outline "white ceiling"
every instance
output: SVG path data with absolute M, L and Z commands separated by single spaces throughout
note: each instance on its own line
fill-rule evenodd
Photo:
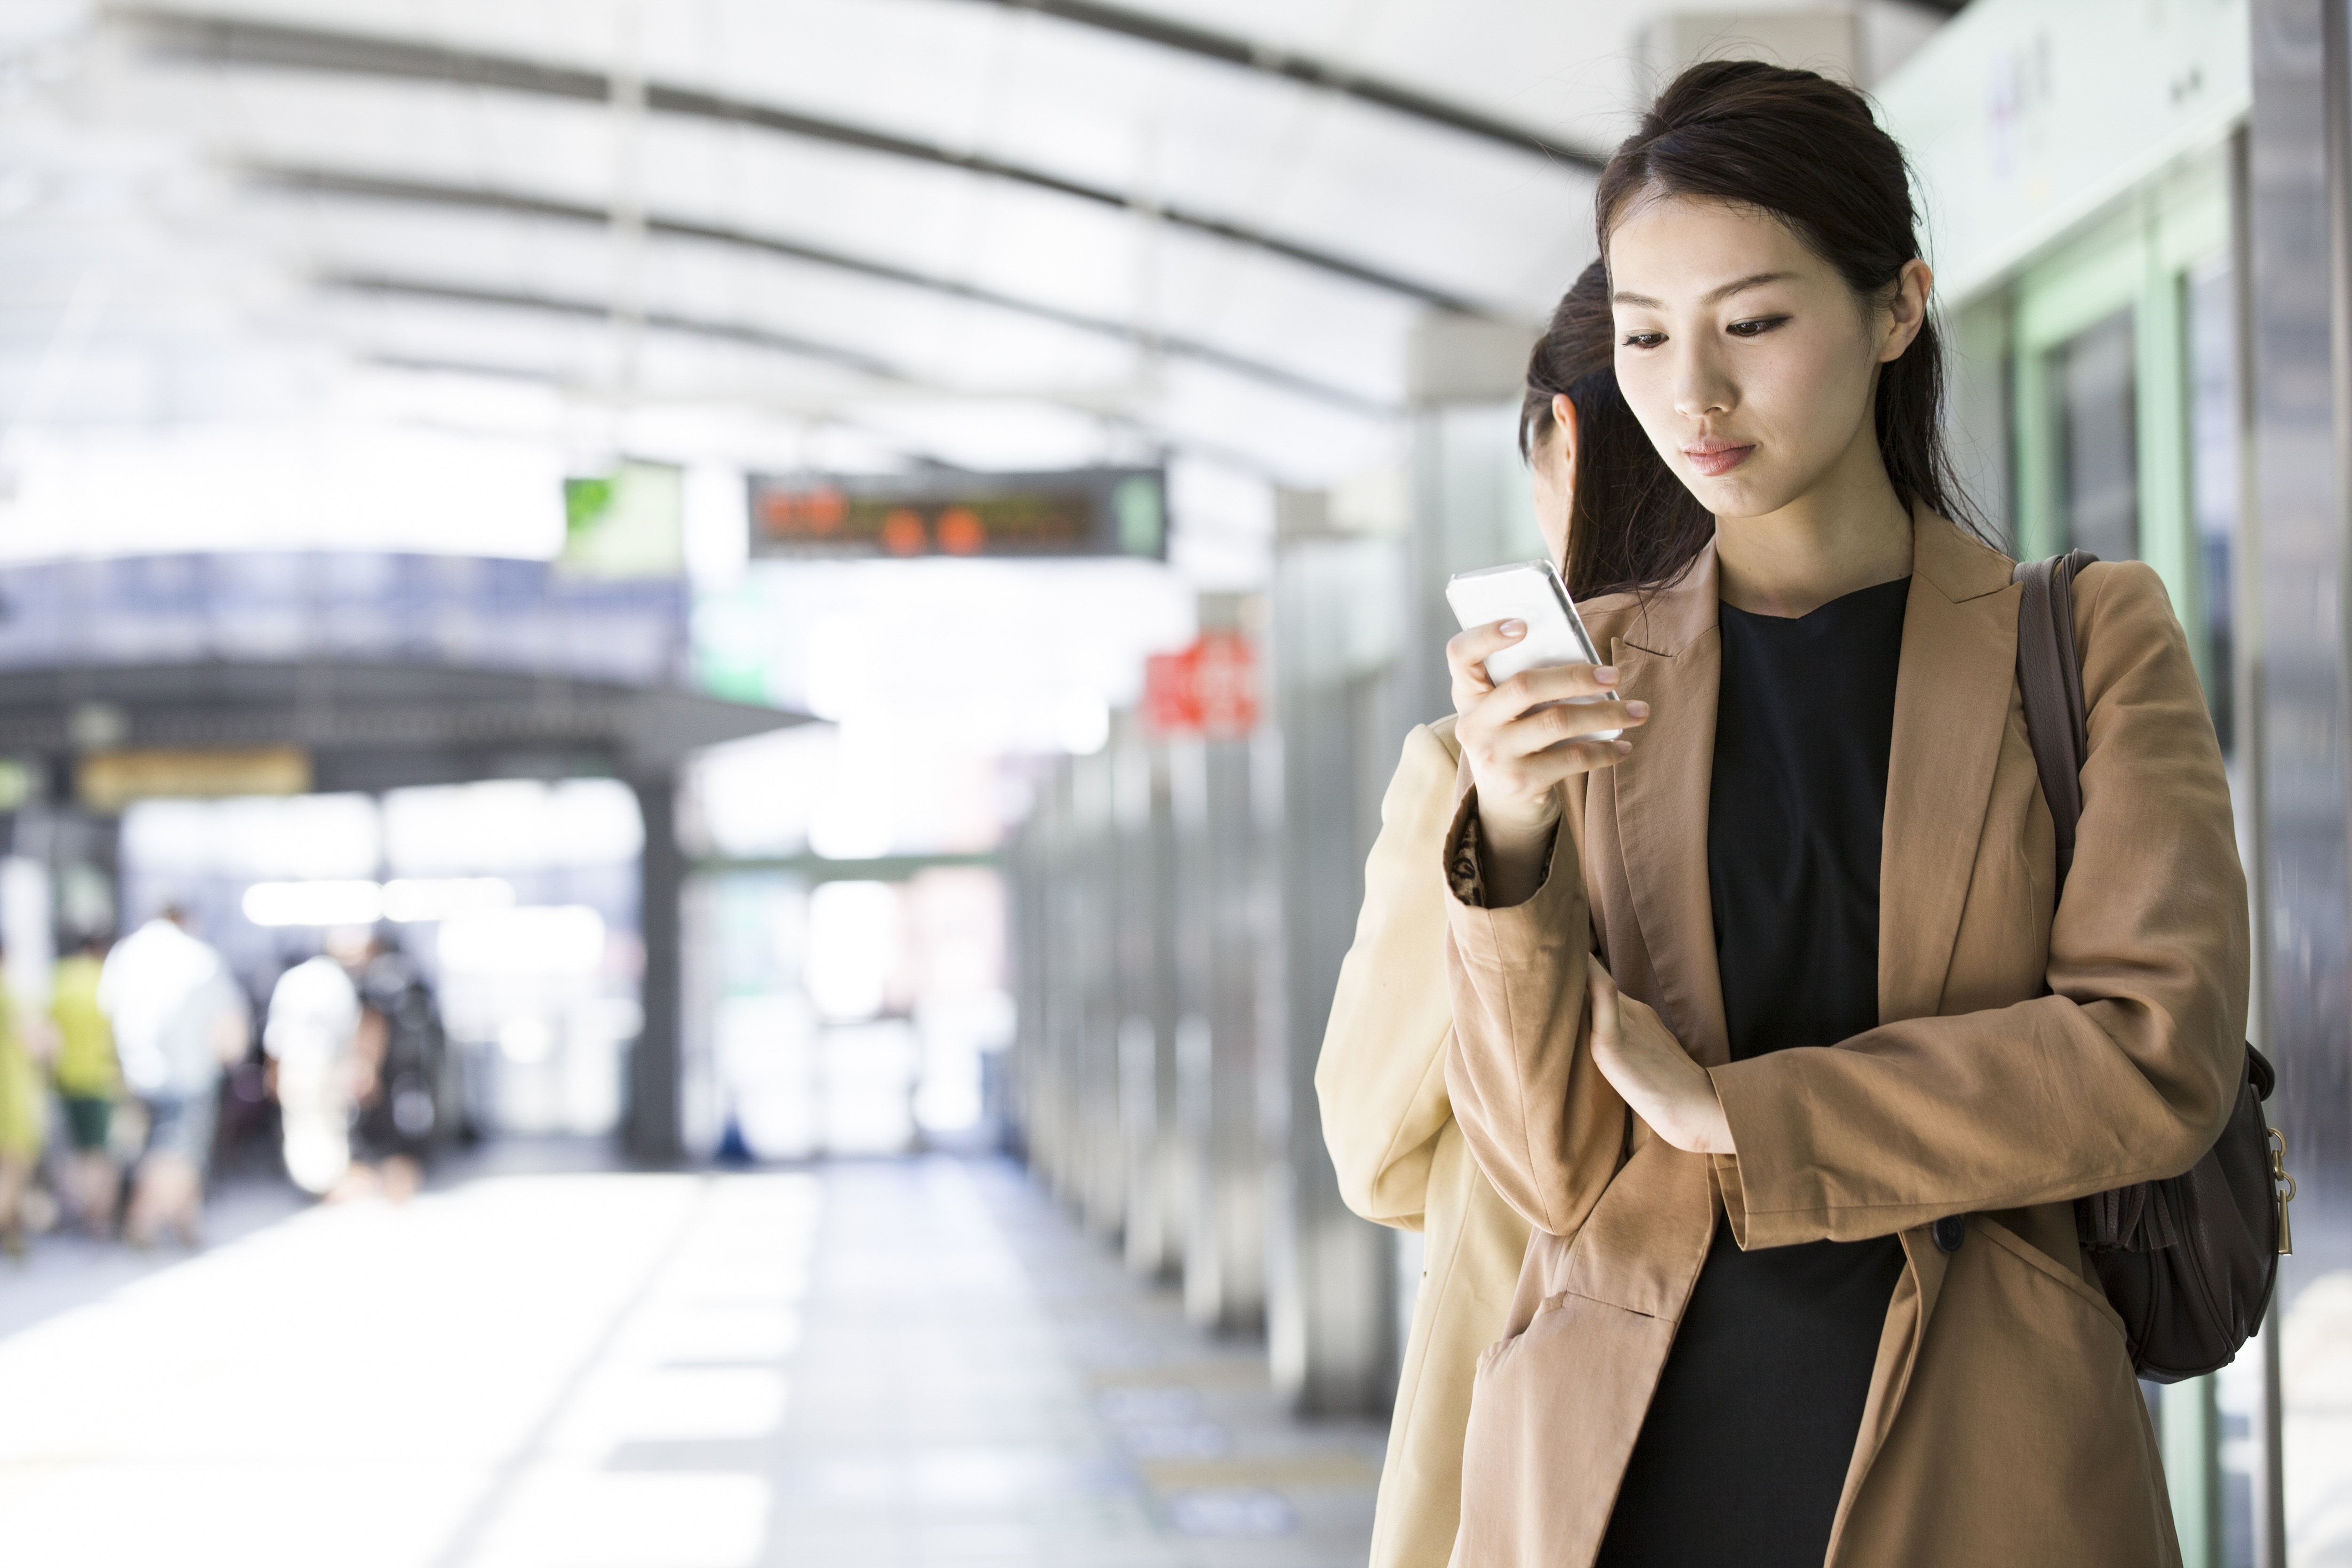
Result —
M 615 450 L 725 465 L 1040 467 L 1165 454 L 1291 483 L 1328 484 L 1393 451 L 1409 330 L 1436 298 L 1508 321 L 1538 322 L 1591 251 L 1587 168 L 1317 86 L 990 0 L 171 0 L 171 10 L 100 10 L 79 0 L 8 0 L 0 20 L 0 555 L 78 548 L 45 465 L 194 427 L 278 430 L 303 441 L 331 422 L 402 422 L 560 466 Z M 1654 0 L 1124 0 L 1131 12 L 1228 36 L 1447 103 L 1564 148 L 1603 149 L 1630 124 L 1634 39 Z M 637 83 L 826 122 L 830 136 L 634 105 Z M 478 81 L 486 58 L 589 73 L 603 101 Z M 299 28 L 222 41 L 172 16 Z M 920 144 L 931 157 L 843 144 L 842 128 Z M 1895 0 L 1873 0 L 1872 16 L 1918 31 Z M 297 47 L 343 69 L 283 64 Z

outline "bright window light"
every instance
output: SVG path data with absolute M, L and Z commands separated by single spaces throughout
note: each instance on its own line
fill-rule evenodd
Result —
M 444 921 L 457 916 L 510 909 L 516 898 L 511 885 L 501 878 L 401 879 L 381 885 L 372 880 L 330 879 L 254 883 L 247 891 L 242 905 L 247 919 L 260 926 L 320 926 L 371 924 L 382 920 L 402 922 Z
M 605 933 L 603 919 L 593 908 L 574 905 L 517 908 L 456 915 L 441 922 L 438 951 L 446 971 L 487 975 L 522 976 L 584 975 L 595 972 L 604 959 Z
M 811 893 L 807 983 L 812 1000 L 822 1018 L 837 1023 L 871 1019 L 883 1011 L 888 997 L 889 982 L 898 957 L 898 893 L 893 885 L 879 882 L 842 880 L 819 884 Z
M 511 884 L 500 878 L 457 878 L 453 879 L 396 879 L 385 884 L 383 890 L 384 918 L 400 922 L 439 921 L 461 915 L 509 909 L 514 905 L 515 894 Z
M 373 880 L 318 880 L 296 882 L 262 882 L 249 886 L 242 900 L 243 913 L 254 924 L 268 927 L 360 925 L 372 924 L 383 916 L 383 889 Z
M 550 784 L 528 780 L 505 780 L 394 790 L 383 798 L 383 845 L 388 868 L 401 877 L 425 877 L 620 863 L 633 859 L 643 847 L 642 823 L 635 795 L 626 784 L 609 779 L 576 779 Z

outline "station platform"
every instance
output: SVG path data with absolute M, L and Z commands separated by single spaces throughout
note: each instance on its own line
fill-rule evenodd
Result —
M 735 1174 L 479 1168 L 396 1209 L 370 1202 L 272 1215 L 246 1199 L 244 1228 L 193 1258 L 119 1261 L 120 1282 L 64 1246 L 0 1270 L 0 1556 L 25 1568 L 186 1563 L 356 1568 L 749 1568 L 768 1564 L 1031 1564 L 1098 1568 L 1342 1568 L 1363 1562 L 1384 1433 L 1373 1423 L 1294 1421 L 1268 1385 L 1262 1345 L 1213 1340 L 1186 1324 L 1172 1292 L 1130 1277 L 1009 1163 L 931 1157 Z

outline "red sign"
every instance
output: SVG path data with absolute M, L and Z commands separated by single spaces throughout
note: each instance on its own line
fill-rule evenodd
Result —
M 1215 740 L 1244 739 L 1257 724 L 1260 710 L 1256 658 L 1254 646 L 1245 635 L 1234 629 L 1203 632 L 1193 645 L 1181 653 L 1151 656 L 1147 659 L 1141 716 L 1147 731 L 1158 736 L 1198 735 Z

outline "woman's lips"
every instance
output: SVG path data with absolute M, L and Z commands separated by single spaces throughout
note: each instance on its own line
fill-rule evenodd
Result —
M 1684 454 L 1696 472 L 1703 476 L 1713 477 L 1727 473 L 1739 465 L 1756 449 L 1754 445 L 1709 440 L 1683 447 Z

